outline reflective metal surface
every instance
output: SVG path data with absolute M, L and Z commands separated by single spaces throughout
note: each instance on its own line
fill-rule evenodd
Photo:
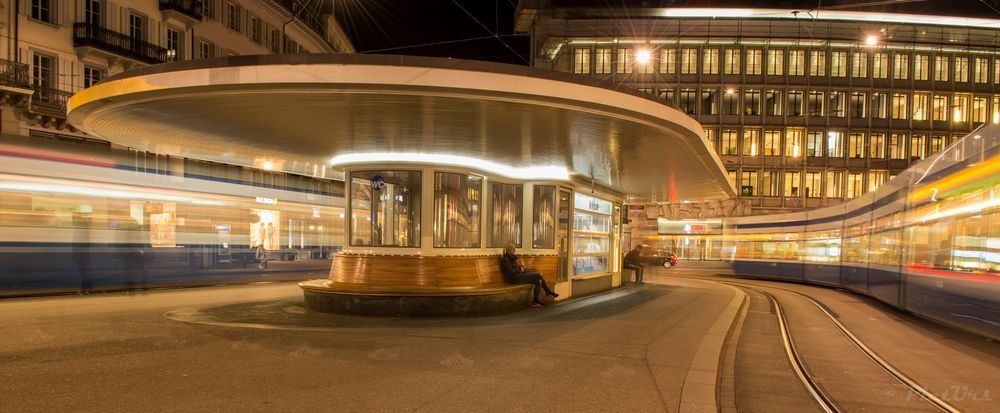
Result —
M 480 159 L 514 167 L 560 166 L 570 170 L 570 179 L 645 198 L 682 201 L 726 198 L 734 194 L 717 156 L 702 135 L 699 123 L 674 109 L 629 93 L 562 80 L 535 69 L 480 67 L 459 61 L 426 58 L 389 63 L 370 56 L 318 56 L 312 59 L 297 56 L 293 65 L 279 58 L 230 60 L 221 66 L 218 61 L 172 65 L 117 77 L 75 95 L 69 105 L 69 122 L 92 135 L 135 148 L 168 154 L 315 175 L 336 155 L 369 153 L 445 154 Z

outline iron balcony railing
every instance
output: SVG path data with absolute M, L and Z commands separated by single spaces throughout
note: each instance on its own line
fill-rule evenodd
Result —
M 66 105 L 68 100 L 74 93 L 54 88 L 34 85 L 32 87 L 35 91 L 32 98 L 30 108 L 31 112 L 39 113 L 52 116 L 66 118 Z
M 97 48 L 140 61 L 151 64 L 163 63 L 167 61 L 167 49 L 155 45 L 108 29 L 95 24 L 82 22 L 74 24 L 74 47 L 88 46 Z
M 320 14 L 306 10 L 302 0 L 273 0 L 275 1 L 284 8 L 292 13 L 297 18 L 313 30 L 320 36 L 325 38 L 326 28 L 324 23 Z
M 203 0 L 159 0 L 159 8 L 161 11 L 166 10 L 172 10 L 184 14 L 197 20 L 201 20 L 203 15 L 202 13 L 203 7 Z
M 0 59 L 0 85 L 21 88 L 30 88 L 29 75 L 29 66 L 26 64 Z

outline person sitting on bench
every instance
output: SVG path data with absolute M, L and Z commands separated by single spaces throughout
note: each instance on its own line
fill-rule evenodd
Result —
M 532 270 L 526 270 L 521 262 L 516 255 L 516 248 L 514 244 L 508 244 L 505 249 L 505 253 L 500 257 L 500 268 L 505 280 L 509 283 L 514 284 L 533 284 L 533 301 L 531 305 L 534 308 L 540 308 L 545 306 L 540 300 L 540 289 L 544 289 L 547 297 L 554 298 L 560 296 L 549 288 L 544 279 L 539 272 Z

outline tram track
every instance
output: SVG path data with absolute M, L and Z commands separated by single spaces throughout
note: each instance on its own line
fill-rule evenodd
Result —
M 764 289 L 777 290 L 792 294 L 804 300 L 817 308 L 823 316 L 828 321 L 869 360 L 894 381 L 904 386 L 931 406 L 937 411 L 950 412 L 960 412 L 959 409 L 938 397 L 880 356 L 834 316 L 828 307 L 804 293 L 787 288 L 771 285 L 763 285 L 751 281 L 737 280 L 719 280 L 706 277 L 688 276 L 678 276 L 681 278 L 696 279 L 720 284 L 755 292 L 767 298 L 774 311 L 785 353 L 793 371 L 821 411 L 832 413 L 846 411 L 842 404 L 837 403 L 830 390 L 823 387 L 804 359 L 798 341 L 791 328 L 786 309 L 776 295 Z

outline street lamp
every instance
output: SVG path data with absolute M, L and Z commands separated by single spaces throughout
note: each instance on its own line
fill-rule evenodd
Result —
M 640 49 L 636 52 L 635 59 L 636 63 L 644 65 L 649 63 L 651 59 L 651 54 L 649 50 L 645 49 Z
M 877 36 L 873 35 L 869 35 L 865 40 L 865 44 L 868 46 L 876 46 L 879 40 Z

